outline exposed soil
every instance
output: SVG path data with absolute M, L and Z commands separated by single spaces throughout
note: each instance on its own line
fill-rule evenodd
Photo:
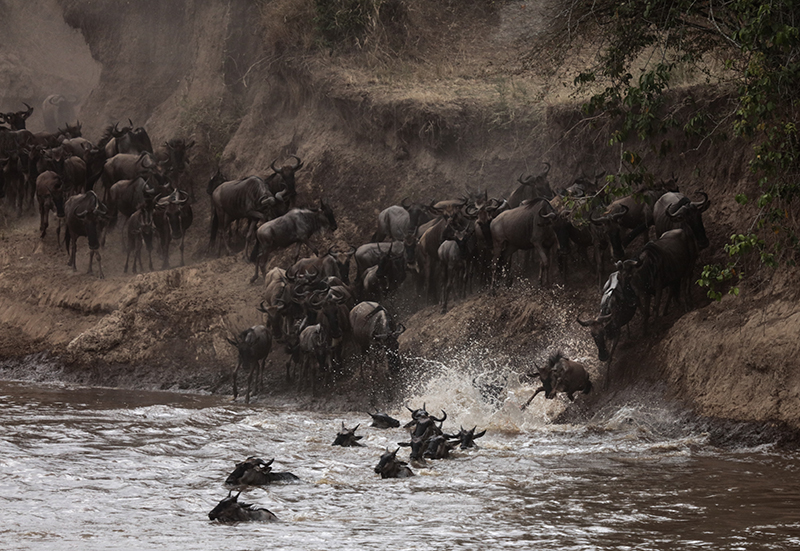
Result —
M 310 36 L 309 2 L 195 2 L 42 0 L 42 4 L 65 19 L 50 34 L 52 45 L 72 43 L 77 28 L 89 44 L 76 66 L 84 73 L 103 67 L 80 111 L 85 136 L 97 140 L 106 124 L 130 118 L 145 126 L 156 144 L 177 135 L 196 139 L 191 161 L 196 217 L 186 249 L 187 266 L 137 275 L 124 274 L 119 232 L 111 234 L 102 253 L 104 280 L 87 274 L 88 250 L 80 241 L 76 273 L 66 266 L 66 253 L 57 246 L 53 222 L 43 242 L 38 237 L 38 217 L 30 213 L 19 219 L 5 208 L 0 227 L 0 376 L 123 386 L 230 392 L 224 380 L 236 360 L 226 335 L 260 321 L 261 284 L 248 284 L 254 268 L 239 256 L 218 258 L 207 251 L 209 208 L 204 185 L 219 165 L 230 178 L 269 173 L 270 162 L 296 153 L 306 162 L 298 177 L 300 203 L 310 205 L 322 196 L 333 205 L 340 229 L 317 240 L 319 247 L 359 245 L 372 235 L 378 211 L 407 197 L 426 202 L 484 188 L 493 196 L 508 195 L 520 173 L 536 172 L 549 161 L 551 187 L 563 187 L 579 175 L 618 170 L 617 153 L 607 147 L 609 129 L 583 124 L 577 100 L 569 97 L 570 62 L 545 52 L 564 22 L 558 2 L 392 2 L 405 10 L 382 22 L 383 41 L 348 53 L 327 51 Z M 584 415 L 616 398 L 625 399 L 626 389 L 656 381 L 703 415 L 749 421 L 777 421 L 800 427 L 800 354 L 797 273 L 784 271 L 749 278 L 741 297 L 712 304 L 695 288 L 695 309 L 687 314 L 674 310 L 645 337 L 637 320 L 619 349 L 607 383 L 563 415 Z M 606 377 L 587 332 L 573 321 L 578 314 L 592 314 L 599 300 L 594 276 L 580 262 L 572 280 L 544 289 L 526 283 L 457 301 L 445 316 L 434 306 L 421 308 L 409 289 L 391 304 L 408 328 L 400 343 L 411 368 L 460 354 L 518 375 L 558 348 L 586 362 L 596 381 Z M 732 195 L 754 185 L 746 169 L 748 143 L 692 144 L 675 135 L 676 148 L 690 153 L 646 159 L 656 173 L 678 176 L 682 193 L 708 192 L 713 204 L 705 216 L 711 244 L 698 264 L 721 259 L 721 249 L 742 214 Z M 398 395 L 394 389 L 364 392 L 359 380 L 360 360 L 353 358 L 337 383 L 335 398 L 318 399 L 284 381 L 281 351 L 274 353 L 267 394 L 322 407 L 377 403 Z M 676 106 L 689 98 L 715 106 L 726 101 L 723 92 L 690 86 L 675 91 Z M 40 106 L 47 89 L 13 90 L 13 81 L 1 109 L 16 109 L 18 100 Z M 287 266 L 298 252 L 292 248 L 270 262 Z M 53 92 L 76 79 L 51 77 Z

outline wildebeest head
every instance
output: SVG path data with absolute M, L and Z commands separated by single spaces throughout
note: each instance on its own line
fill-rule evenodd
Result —
M 74 125 L 67 123 L 63 129 L 59 128 L 58 131 L 63 137 L 67 139 L 71 139 L 78 138 L 82 136 L 82 126 L 79 120 Z
M 625 258 L 625 253 L 622 241 L 622 232 L 620 224 L 621 219 L 627 215 L 629 208 L 625 205 L 619 205 L 620 209 L 613 212 L 607 212 L 601 216 L 596 216 L 593 211 L 590 215 L 590 222 L 596 226 L 602 227 L 606 234 L 612 247 L 612 253 L 616 260 L 621 260 Z
M 27 110 L 2 114 L 4 121 L 9 124 L 12 130 L 26 130 L 26 119 L 30 117 L 34 109 L 29 105 L 24 102 L 23 103 L 27 108 Z
M 83 223 L 90 250 L 97 250 L 100 246 L 99 238 L 100 228 L 105 216 L 108 212 L 106 205 L 102 203 L 93 191 L 90 191 L 85 194 L 88 196 L 90 205 L 84 210 L 76 211 L 75 216 Z
M 549 199 L 553 197 L 552 191 L 547 181 L 547 176 L 550 170 L 550 164 L 545 162 L 546 167 L 544 171 L 536 175 L 530 175 L 525 178 L 524 173 L 519 176 L 518 181 L 519 185 L 511 194 L 508 201 L 512 208 L 519 206 L 523 200 L 538 197 Z
M 236 496 L 232 496 L 232 491 L 230 491 L 228 496 L 219 503 L 208 515 L 209 519 L 213 521 L 215 520 L 222 523 L 231 523 L 249 521 L 264 521 L 277 520 L 277 517 L 271 512 L 263 508 L 252 508 L 252 504 L 239 503 L 238 498 L 241 493 L 240 491 Z
M 291 155 L 291 158 L 295 159 L 295 163 L 282 165 L 281 167 L 276 167 L 277 158 L 271 163 L 270 167 L 273 171 L 281 176 L 286 186 L 288 193 L 287 199 L 296 195 L 295 173 L 302 168 L 304 164 L 299 157 L 295 155 Z
M 406 463 L 396 458 L 396 455 L 400 448 L 398 448 L 393 452 L 387 451 L 381 455 L 380 459 L 374 470 L 375 473 L 380 474 L 382 478 L 401 478 L 413 476 L 414 473 L 408 468 Z
M 360 425 L 360 423 L 351 429 L 346 428 L 342 421 L 342 429 L 338 433 L 332 445 L 346 447 L 357 447 L 364 446 L 357 441 L 364 437 L 360 435 L 355 435 L 355 432 Z
M 195 139 L 188 142 L 182 138 L 173 138 L 163 143 L 167 149 L 168 155 L 165 168 L 169 171 L 179 173 L 185 170 L 188 163 L 186 156 L 187 151 L 195 145 Z
M 680 221 L 685 226 L 691 229 L 697 242 L 698 248 L 702 249 L 709 246 L 709 241 L 705 231 L 702 219 L 702 214 L 711 205 L 708 196 L 705 192 L 699 191 L 703 198 L 699 201 L 693 202 L 687 199 L 674 205 L 670 205 L 666 210 L 667 215 L 672 219 Z
M 327 227 L 332 231 L 337 230 L 338 226 L 334 216 L 333 210 L 331 208 L 324 200 L 325 199 L 320 199 L 320 205 L 319 210 L 324 216 L 327 222 Z
M 476 447 L 474 440 L 485 435 L 486 430 L 476 433 L 477 426 L 475 426 L 469 430 L 465 430 L 462 425 L 458 434 L 454 435 L 444 435 L 448 438 L 453 439 L 457 439 L 460 444 L 460 448 L 463 450 L 472 447 Z
M 271 471 L 271 465 L 275 459 L 271 459 L 267 462 L 255 456 L 250 456 L 246 460 L 236 464 L 234 470 L 227 478 L 225 483 L 231 485 L 241 484 L 243 479 L 245 478 L 249 471 L 256 471 L 265 475 Z

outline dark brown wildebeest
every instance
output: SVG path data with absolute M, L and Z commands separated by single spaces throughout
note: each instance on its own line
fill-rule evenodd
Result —
M 155 158 L 151 153 L 143 152 L 140 154 L 134 154 L 120 153 L 106 160 L 104 165 L 101 179 L 104 189 L 104 200 L 106 199 L 110 188 L 117 182 L 121 180 L 134 180 L 140 177 L 147 178 L 153 175 L 160 175 L 160 171 Z
M 541 368 L 537 367 L 537 371 L 534 375 L 541 379 L 542 384 L 526 402 L 519 408 L 523 410 L 528 406 L 538 393 L 544 391 L 546 399 L 553 399 L 559 391 L 566 393 L 570 401 L 574 401 L 574 393 L 580 391 L 587 395 L 592 389 L 592 383 L 584 366 L 580 363 L 568 359 L 560 351 L 549 357 L 545 366 Z
M 266 276 L 266 266 L 270 256 L 276 250 L 289 247 L 293 244 L 300 243 L 304 244 L 317 256 L 317 252 L 310 242 L 310 238 L 319 231 L 326 229 L 334 231 L 338 228 L 332 209 L 321 198 L 319 209 L 293 209 L 284 215 L 280 216 L 261 225 L 256 232 L 256 243 L 250 256 L 255 265 L 255 273 L 249 282 L 254 283 L 258 278 L 260 273 Z
M 406 198 L 398 205 L 391 206 L 383 210 L 378 216 L 378 228 L 372 239 L 373 242 L 380 242 L 389 239 L 395 241 L 405 241 L 408 235 L 413 235 L 418 227 L 433 218 L 428 205 L 413 204 Z
M 149 136 L 143 127 L 133 127 L 133 123 L 129 120 L 130 126 L 119 129 L 117 123 L 112 127 L 108 127 L 98 146 L 104 147 L 107 159 L 119 154 L 133 154 L 138 155 L 142 153 L 149 153 L 152 155 L 154 152 Z
M 36 194 L 39 206 L 40 220 L 40 238 L 44 239 L 49 222 L 49 211 L 56 212 L 58 221 L 57 232 L 57 244 L 60 248 L 61 242 L 60 235 L 65 216 L 64 205 L 64 193 L 62 181 L 58 174 L 52 171 L 45 171 L 38 176 L 36 182 Z
M 554 195 L 547 181 L 547 176 L 550 170 L 550 164 L 545 162 L 546 169 L 541 174 L 525 177 L 521 173 L 518 179 L 519 184 L 509 196 L 507 201 L 511 209 L 515 208 L 519 206 L 525 201 L 530 201 L 537 198 L 551 199 Z
M 371 426 L 377 428 L 385 429 L 392 428 L 396 428 L 400 426 L 400 421 L 391 417 L 387 414 L 382 412 L 378 412 L 374 413 L 367 412 L 373 420 Z
M 702 191 L 698 193 L 703 197 L 701 201 L 693 202 L 682 194 L 670 192 L 664 194 L 656 202 L 653 208 L 653 214 L 656 236 L 660 237 L 664 232 L 674 229 L 681 229 L 690 230 L 696 240 L 698 249 L 708 248 L 709 243 L 702 220 L 702 214 L 711 205 L 707 194 Z
M 238 361 L 232 375 L 233 399 L 238 397 L 237 376 L 239 369 L 243 368 L 249 370 L 245 403 L 249 403 L 252 388 L 256 392 L 260 389 L 265 361 L 271 350 L 272 344 L 272 337 L 265 325 L 256 325 L 242 331 L 232 339 L 227 337 L 226 340 L 238 350 Z
M 693 272 L 697 257 L 697 241 L 689 228 L 669 230 L 658 239 L 647 243 L 636 259 L 623 262 L 623 270 L 631 272 L 631 284 L 639 300 L 646 330 L 650 313 L 650 298 L 654 296 L 653 314 L 656 319 L 659 315 L 662 291 L 665 287 L 670 289 L 670 299 L 678 300 L 683 295 L 685 311 L 691 309 L 691 290 L 693 279 Z M 664 306 L 664 315 L 666 315 L 669 304 L 669 299 Z
M 87 173 L 87 166 L 85 161 L 77 156 L 73 155 L 64 160 L 64 184 L 66 189 L 72 194 L 82 193 L 86 191 Z
M 295 199 L 297 194 L 296 187 L 296 172 L 301 169 L 304 165 L 300 158 L 295 155 L 290 156 L 296 161 L 292 164 L 285 164 L 276 168 L 277 159 L 270 164 L 273 174 L 264 179 L 271 193 L 275 196 L 280 198 L 281 202 L 279 203 L 285 211 L 278 213 L 283 214 L 294 206 Z
M 396 455 L 400 448 L 393 452 L 387 451 L 381 455 L 380 459 L 374 470 L 375 473 L 380 474 L 382 479 L 391 478 L 404 478 L 414 476 L 413 472 L 407 465 L 407 463 L 396 458 Z
M 360 435 L 355 435 L 355 432 L 361 424 L 357 424 L 353 429 L 347 429 L 342 421 L 342 429 L 338 433 L 332 445 L 334 446 L 351 447 L 364 447 L 359 441 L 364 437 Z
M 425 449 L 423 453 L 423 458 L 438 459 L 445 459 L 450 457 L 450 453 L 458 444 L 458 442 L 452 442 L 448 441 L 447 437 L 443 435 L 437 435 L 428 439 Z
M 516 208 L 505 211 L 492 220 L 490 227 L 493 241 L 493 285 L 496 285 L 500 270 L 506 269 L 510 282 L 510 261 L 515 251 L 522 250 L 535 249 L 540 258 L 539 275 L 540 285 L 547 285 L 550 281 L 551 254 L 557 249 L 558 243 L 552 223 L 558 215 L 546 199 L 537 198 Z
M 598 349 L 598 360 L 611 362 L 616 347 L 619 341 L 623 327 L 627 326 L 635 314 L 638 304 L 638 298 L 632 286 L 631 276 L 622 270 L 623 262 L 617 262 L 618 270 L 610 275 L 604 287 L 601 301 L 599 314 L 596 318 L 587 320 L 576 319 L 579 324 L 590 329 L 592 337 Z
M 184 249 L 186 232 L 193 222 L 193 212 L 191 206 L 188 202 L 188 195 L 184 191 L 176 189 L 169 195 L 158 200 L 154 210 L 154 222 L 160 239 L 162 259 L 162 269 L 169 269 L 169 250 L 172 239 L 179 240 L 180 260 L 180 266 L 184 266 Z
M 97 257 L 99 276 L 102 280 L 104 276 L 102 270 L 99 235 L 101 235 L 104 223 L 104 218 L 108 211 L 105 205 L 101 202 L 92 190 L 83 194 L 70 197 L 65 204 L 65 217 L 66 225 L 65 238 L 70 256 L 68 264 L 77 272 L 76 262 L 77 240 L 80 236 L 87 236 L 90 252 L 88 274 L 92 274 L 93 257 Z
M 11 130 L 26 130 L 26 120 L 30 117 L 34 110 L 34 108 L 24 102 L 22 102 L 27 108 L 27 110 L 14 112 L 0 113 L 0 122 L 4 122 L 10 125 Z
M 462 450 L 477 446 L 474 441 L 476 439 L 485 436 L 486 430 L 476 433 L 477 425 L 472 428 L 474 429 L 466 430 L 461 426 L 459 433 L 454 435 L 444 435 L 450 439 L 457 439 Z
M 227 240 L 223 237 L 218 246 L 219 255 L 224 241 L 228 255 L 233 253 L 230 245 L 231 234 L 235 222 L 244 219 L 248 221 L 248 227 L 243 255 L 247 259 L 251 243 L 254 239 L 257 224 L 270 219 L 272 211 L 276 204 L 276 199 L 269 190 L 264 180 L 257 176 L 250 176 L 243 179 L 224 182 L 218 185 L 211 193 L 212 212 L 211 223 L 211 230 L 209 247 L 212 247 L 217 239 L 218 230 L 228 233 Z
M 227 498 L 223 499 L 214 509 L 208 513 L 209 520 L 215 520 L 221 523 L 231 523 L 253 521 L 278 521 L 277 517 L 270 511 L 264 508 L 253 508 L 252 504 L 241 503 L 237 501 L 241 491 L 234 497 L 231 490 Z
M 121 180 L 115 183 L 108 191 L 106 204 L 109 210 L 109 229 L 115 228 L 119 213 L 127 218 L 144 205 L 152 211 L 157 200 L 170 194 L 174 191 L 170 183 L 162 184 L 157 177 L 150 176 L 146 177 L 138 177 L 132 180 Z
M 300 480 L 297 476 L 289 472 L 273 472 L 271 466 L 275 459 L 271 459 L 266 462 L 260 458 L 252 456 L 243 461 L 236 464 L 235 468 L 227 478 L 225 484 L 229 486 L 239 486 L 246 485 L 259 486 L 271 484 L 275 482 L 296 482 Z
M 153 220 L 153 214 L 151 209 L 144 205 L 130 215 L 123 228 L 123 235 L 124 251 L 126 255 L 126 260 L 123 272 L 127 273 L 131 253 L 133 253 L 133 260 L 132 273 L 137 273 L 137 261 L 142 272 L 144 271 L 141 256 L 142 245 L 146 247 L 148 253 L 149 267 L 149 271 L 153 270 L 152 258 L 153 238 L 155 227 Z
M 466 230 L 455 232 L 451 239 L 444 240 L 438 248 L 438 258 L 441 268 L 442 314 L 446 313 L 448 302 L 451 292 L 455 292 L 455 296 L 466 297 L 467 261 L 469 256 L 468 245 L 472 235 L 471 231 Z
M 401 323 L 397 329 L 394 320 L 386 309 L 376 302 L 365 301 L 355 305 L 351 311 L 349 317 L 353 340 L 360 349 L 363 355 L 369 358 L 370 368 L 374 370 L 380 356 L 385 357 L 388 365 L 389 373 L 397 373 L 402 367 L 402 361 L 399 351 L 398 337 L 406 329 Z M 364 376 L 364 368 L 362 364 L 362 376 Z

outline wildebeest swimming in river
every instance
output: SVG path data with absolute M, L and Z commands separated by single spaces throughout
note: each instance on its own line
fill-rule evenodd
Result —
M 207 514 L 210 520 L 215 520 L 221 523 L 231 523 L 253 521 L 277 521 L 278 519 L 272 512 L 265 508 L 255 508 L 250 504 L 242 503 L 238 502 L 238 498 L 241 492 L 232 497 L 232 490 L 227 498 L 223 499 L 214 509 Z
M 360 425 L 360 423 L 351 429 L 346 428 L 342 421 L 342 428 L 340 432 L 339 431 L 332 445 L 346 447 L 361 447 L 364 445 L 357 441 L 364 437 L 360 435 L 355 435 L 355 432 Z
M 414 476 L 413 472 L 407 465 L 407 463 L 396 458 L 396 455 L 400 448 L 399 448 L 393 452 L 387 451 L 383 453 L 378 463 L 374 469 L 374 472 L 381 475 L 381 478 L 404 478 Z
M 400 426 L 400 421 L 391 417 L 387 414 L 382 412 L 371 413 L 367 412 L 373 419 L 371 426 L 377 428 L 387 429 L 388 428 L 396 428 Z
M 557 392 L 566 392 L 570 401 L 574 401 L 574 393 L 578 391 L 588 394 L 592 389 L 592 384 L 586 371 L 582 364 L 568 359 L 560 351 L 549 357 L 546 365 L 542 368 L 537 368 L 537 374 L 543 383 L 520 409 L 524 410 L 538 393 L 544 391 L 547 399 L 553 399 Z
M 243 461 L 236 464 L 234 470 L 226 479 L 225 484 L 231 486 L 249 485 L 258 486 L 266 485 L 276 482 L 296 482 L 300 480 L 297 476 L 289 472 L 272 472 L 271 466 L 275 459 L 271 459 L 266 462 L 260 458 L 252 456 Z

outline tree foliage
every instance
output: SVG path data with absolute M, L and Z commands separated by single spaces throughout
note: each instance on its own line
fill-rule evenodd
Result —
M 619 120 L 619 127 L 610 140 L 630 148 L 623 151 L 624 166 L 633 167 L 638 156 L 634 150 L 646 141 L 664 154 L 670 154 L 671 143 L 654 139 L 677 127 L 690 136 L 725 138 L 719 115 L 699 107 L 680 117 L 669 107 L 667 93 L 678 71 L 690 66 L 702 71 L 710 56 L 724 56 L 724 71 L 735 88 L 735 108 L 722 117 L 732 121 L 732 134 L 750 139 L 754 150 L 748 166 L 757 177 L 760 191 L 754 196 L 737 195 L 737 203 L 755 209 L 755 222 L 749 227 L 739 229 L 724 249 L 731 259 L 727 266 L 705 266 L 699 284 L 708 287 L 708 296 L 719 299 L 721 283 L 740 280 L 745 256 L 756 254 L 764 265 L 795 264 L 800 250 L 800 225 L 795 218 L 800 190 L 800 145 L 796 131 L 800 104 L 800 3 L 790 0 L 753 1 L 628 0 L 624 3 L 582 0 L 572 5 L 583 20 L 594 20 L 606 41 L 598 54 L 596 66 L 579 74 L 575 83 L 579 86 L 602 86 L 583 107 L 587 115 L 607 114 Z M 641 165 L 622 178 L 641 178 L 647 169 Z M 730 292 L 739 294 L 735 285 Z

